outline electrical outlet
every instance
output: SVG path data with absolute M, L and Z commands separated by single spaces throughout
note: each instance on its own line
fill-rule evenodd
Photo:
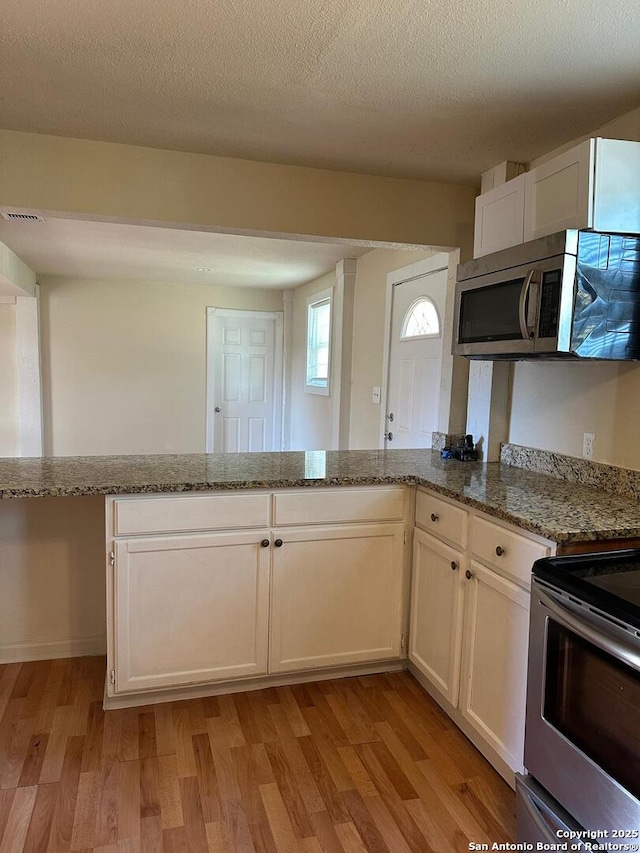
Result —
M 584 458 L 588 459 L 592 459 L 595 440 L 595 433 L 589 433 L 585 432 L 583 435 L 583 449 L 582 454 Z

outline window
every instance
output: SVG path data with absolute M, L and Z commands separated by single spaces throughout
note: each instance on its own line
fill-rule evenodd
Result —
M 401 340 L 420 337 L 436 337 L 440 335 L 440 323 L 437 310 L 435 305 L 431 299 L 427 297 L 419 297 L 410 307 L 406 315 L 402 325 Z
M 330 368 L 332 287 L 309 298 L 307 305 L 307 353 L 306 390 L 311 393 L 329 395 Z

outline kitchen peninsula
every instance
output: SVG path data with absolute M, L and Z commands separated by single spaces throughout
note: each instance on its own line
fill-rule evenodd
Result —
M 640 536 L 640 508 L 636 498 L 608 493 L 510 464 L 446 461 L 431 450 L 373 450 L 252 454 L 8 459 L 0 460 L 0 505 L 32 498 L 99 501 L 107 523 L 102 565 L 106 567 L 107 683 L 105 706 L 113 708 L 274 684 L 408 667 L 507 780 L 521 768 L 530 572 L 534 559 L 564 550 L 606 547 Z M 502 459 L 532 465 L 527 450 L 506 446 Z
M 420 485 L 561 544 L 640 537 L 640 507 L 638 500 L 521 468 L 515 464 L 468 462 L 441 459 L 437 452 L 428 450 L 359 450 L 264 453 L 18 458 L 0 459 L 0 499 L 31 497 L 140 494 L 213 490 L 218 491 L 388 484 Z

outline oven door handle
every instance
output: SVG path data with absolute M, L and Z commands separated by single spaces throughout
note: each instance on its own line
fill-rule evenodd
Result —
M 622 660 L 634 669 L 640 671 L 640 652 L 636 649 L 620 640 L 605 633 L 590 620 L 588 610 L 580 608 L 580 616 L 575 615 L 564 601 L 560 601 L 548 590 L 537 589 L 540 602 L 551 612 L 558 623 L 570 630 L 585 640 L 618 659 Z
M 530 269 L 525 278 L 521 289 L 518 306 L 520 331 L 524 340 L 530 340 L 534 335 L 534 329 L 527 324 L 527 299 L 536 270 Z
M 522 790 L 519 795 L 519 802 L 523 807 L 539 835 L 542 842 L 550 844 L 558 844 L 558 836 L 545 821 L 542 815 L 541 810 L 536 801 L 528 790 Z M 570 831 L 570 828 L 557 815 L 553 814 L 553 819 L 559 829 Z M 576 839 L 571 841 L 575 850 L 583 850 L 582 840 Z

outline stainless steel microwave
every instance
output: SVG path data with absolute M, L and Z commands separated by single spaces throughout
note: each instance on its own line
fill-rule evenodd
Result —
M 453 353 L 471 358 L 490 360 L 505 359 L 574 358 L 612 360 L 640 360 L 640 236 L 617 235 L 585 231 L 567 230 L 458 265 L 455 305 Z

